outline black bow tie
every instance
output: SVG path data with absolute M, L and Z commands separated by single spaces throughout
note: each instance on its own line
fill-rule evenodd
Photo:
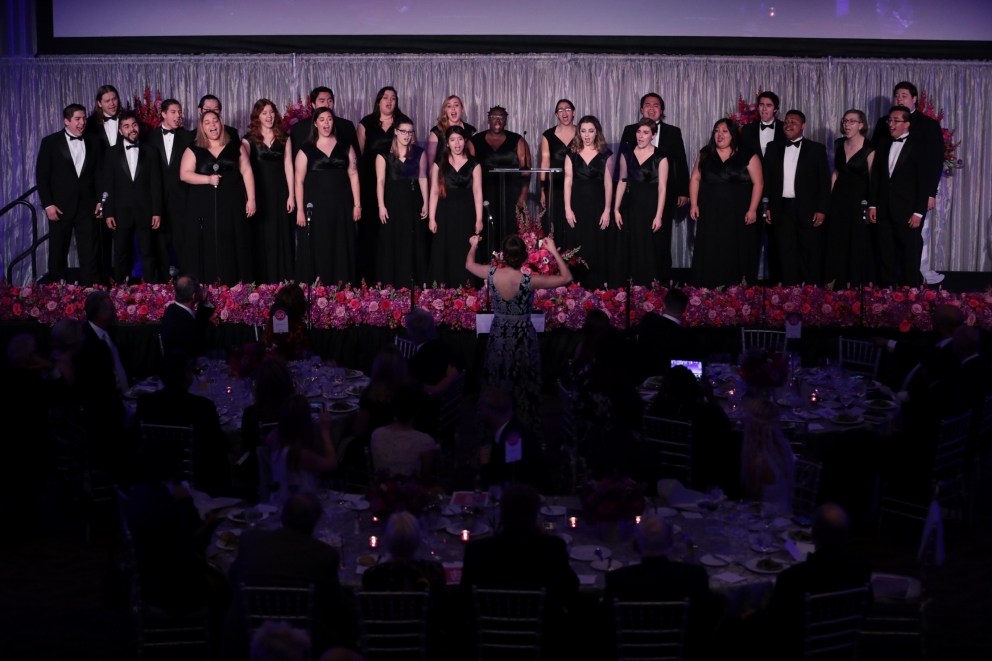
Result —
M 905 137 L 898 138 L 894 138 L 893 141 L 894 142 L 898 142 L 900 143 L 905 141 L 907 136 L 903 136 Z
M 801 147 L 802 142 L 802 138 L 793 142 L 788 143 L 787 147 L 788 146 L 796 147 L 797 148 Z
M 116 115 L 114 116 L 104 116 L 104 122 L 114 121 L 118 121 L 118 117 Z
M 769 129 L 774 129 L 776 125 L 772 124 L 766 124 L 762 123 L 760 126 L 761 131 L 762 130 Z
M 126 146 L 125 144 L 125 149 L 129 150 L 132 149 L 136 149 L 140 146 L 137 144 L 127 144 Z
M 83 141 L 85 139 L 81 136 L 74 136 L 66 132 L 66 134 L 70 141 L 75 140 Z
M 175 130 L 176 129 L 164 129 L 163 127 L 162 132 L 165 135 L 171 134 L 174 134 Z

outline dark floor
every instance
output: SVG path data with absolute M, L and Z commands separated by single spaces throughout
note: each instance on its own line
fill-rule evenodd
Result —
M 89 542 L 77 516 L 49 505 L 38 526 L 9 526 L 0 546 L 0 659 L 7 661 L 40 661 L 68 659 L 75 661 L 126 661 L 134 658 L 123 594 L 109 570 L 113 544 L 109 526 L 96 524 Z M 992 527 L 992 500 L 986 479 L 973 525 L 948 528 L 947 562 L 933 574 L 927 638 L 930 659 L 962 661 L 992 659 Z M 855 541 L 872 556 L 875 570 L 914 570 L 912 543 L 900 546 L 887 539 L 878 539 L 872 534 L 861 534 Z M 473 442 L 467 440 L 455 452 L 455 458 L 446 463 L 446 482 L 452 486 L 462 486 L 475 474 L 470 468 Z M 546 397 L 545 438 L 554 440 L 558 417 L 557 403 L 551 395 Z M 463 408 L 462 439 L 471 439 L 474 433 L 474 396 L 467 396 Z M 891 659 L 917 658 L 888 648 L 864 658 Z

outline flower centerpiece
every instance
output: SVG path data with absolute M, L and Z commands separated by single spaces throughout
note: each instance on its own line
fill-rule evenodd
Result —
M 759 119 L 759 115 L 756 103 L 750 103 L 744 99 L 740 94 L 737 101 L 737 107 L 736 112 L 732 112 L 728 113 L 727 117 L 733 120 L 737 125 L 740 128 Z M 759 94 L 763 90 L 759 90 Z
M 249 342 L 235 348 L 228 354 L 228 366 L 230 374 L 239 378 L 253 378 L 258 367 L 261 363 L 266 354 L 264 345 L 257 342 Z
M 955 130 L 941 126 L 942 137 L 944 145 L 944 174 L 950 176 L 954 170 L 963 168 L 964 162 L 957 154 L 957 148 L 962 142 L 954 140 Z M 941 124 L 945 114 L 942 109 L 936 109 L 933 99 L 927 95 L 925 91 L 920 90 L 918 108 L 921 113 L 936 120 Z
M 146 85 L 142 95 L 135 95 L 132 100 L 127 102 L 127 109 L 133 111 L 137 118 L 142 136 L 161 125 L 161 108 L 162 98 L 160 93 L 157 89 L 153 95 L 150 86 Z
M 759 388 L 775 388 L 783 385 L 789 373 L 789 363 L 781 352 L 760 348 L 752 348 L 745 353 L 740 363 L 740 375 L 748 386 Z
M 288 134 L 293 126 L 301 121 L 308 120 L 312 114 L 312 110 L 309 105 L 308 101 L 305 101 L 301 95 L 294 101 L 287 103 L 285 110 L 282 116 L 282 128 Z
M 531 274 L 554 275 L 558 273 L 558 267 L 556 261 L 548 250 L 542 247 L 542 240 L 548 235 L 542 230 L 541 219 L 545 213 L 543 209 L 534 219 L 526 208 L 518 208 L 516 212 L 517 234 L 523 239 L 528 251 L 528 257 L 521 269 L 522 273 Z M 586 263 L 579 255 L 581 245 L 573 248 L 560 252 L 562 259 L 571 267 L 579 266 L 588 267 Z M 493 253 L 493 263 L 499 267 L 503 266 L 505 262 L 501 251 Z
M 597 534 L 604 539 L 612 540 L 625 538 L 632 534 L 635 517 L 643 513 L 646 504 L 643 490 L 639 484 L 628 477 L 608 476 L 580 486 L 578 490 L 585 520 L 595 525 Z
M 398 511 L 406 511 L 416 516 L 421 515 L 434 502 L 432 496 L 428 489 L 416 478 L 403 475 L 395 475 L 390 477 L 384 476 L 369 488 L 367 495 L 372 515 L 379 517 L 384 520 L 391 514 Z

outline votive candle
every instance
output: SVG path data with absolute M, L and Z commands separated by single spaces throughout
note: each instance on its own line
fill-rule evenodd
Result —
M 572 516 L 568 518 L 568 523 L 569 527 L 573 529 L 577 528 L 577 517 Z
M 373 535 L 371 536 L 370 536 L 368 541 L 369 545 L 369 548 L 375 549 L 378 545 L 378 540 L 377 536 Z
M 463 529 L 460 534 L 460 538 L 462 542 L 468 542 L 470 538 L 470 531 L 466 529 Z

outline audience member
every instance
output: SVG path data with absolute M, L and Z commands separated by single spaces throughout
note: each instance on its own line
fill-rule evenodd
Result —
M 254 374 L 254 401 L 243 410 L 241 425 L 241 450 L 246 454 L 235 468 L 237 484 L 250 485 L 248 488 L 259 501 L 267 501 L 269 497 L 269 484 L 259 484 L 258 448 L 263 448 L 263 452 L 268 452 L 261 430 L 261 425 L 273 425 L 278 423 L 280 413 L 289 397 L 296 393 L 292 374 L 284 360 L 276 356 L 265 356 Z
M 284 405 L 279 417 L 278 428 L 266 438 L 271 464 L 272 490 L 271 497 L 274 503 L 282 503 L 295 493 L 316 490 L 318 478 L 337 469 L 338 461 L 331 430 L 331 416 L 325 411 L 321 411 L 318 423 L 313 422 L 310 403 L 305 396 L 299 394 L 290 396 Z
M 302 357 L 310 348 L 310 340 L 307 323 L 307 313 L 309 309 L 309 303 L 300 285 L 293 283 L 285 285 L 278 290 L 271 306 L 269 318 L 265 321 L 264 340 L 267 347 L 271 347 L 286 360 L 290 360 Z
M 682 289 L 670 288 L 665 294 L 662 311 L 646 313 L 637 328 L 637 338 L 636 343 L 638 360 L 636 370 L 638 380 L 666 373 L 669 368 L 672 359 L 693 359 L 698 356 L 691 344 L 691 336 L 682 324 L 682 319 L 688 306 L 689 300 L 687 295 Z
M 195 358 L 203 354 L 207 348 L 206 333 L 215 310 L 214 306 L 207 300 L 205 293 L 196 279 L 187 275 L 177 277 L 174 288 L 175 300 L 167 306 L 163 314 L 160 329 L 163 356 L 179 350 L 191 358 Z
M 394 421 L 373 431 L 371 437 L 371 455 L 374 472 L 378 475 L 393 476 L 397 475 L 418 476 L 423 480 L 428 481 L 433 477 L 433 465 L 438 446 L 429 435 L 414 429 L 414 421 L 423 395 L 417 385 L 409 384 L 399 388 L 396 392 L 393 403 Z
M 436 559 L 427 560 L 416 558 L 421 541 L 421 530 L 415 517 L 406 511 L 392 513 L 387 522 L 384 539 L 385 547 L 389 555 L 388 559 L 368 569 L 362 576 L 362 589 L 368 591 L 390 591 L 401 592 L 422 591 L 430 593 L 433 601 L 444 597 L 445 575 L 443 566 Z
M 511 394 L 505 391 L 491 389 L 483 392 L 479 399 L 479 418 L 485 425 L 488 440 L 479 449 L 480 476 L 485 486 L 522 483 L 541 489 L 547 486 L 548 475 L 542 448 L 531 432 L 515 418 Z
M 309 654 L 311 646 L 310 636 L 306 631 L 295 628 L 289 621 L 267 620 L 256 630 L 251 640 L 249 656 L 249 661 L 304 661 L 311 658 Z
M 425 392 L 432 397 L 442 397 L 456 380 L 460 373 L 448 348 L 438 340 L 436 327 L 432 313 L 418 307 L 407 314 L 405 322 L 408 337 L 416 346 L 414 355 L 409 359 L 409 369 L 411 377 L 423 386 Z

